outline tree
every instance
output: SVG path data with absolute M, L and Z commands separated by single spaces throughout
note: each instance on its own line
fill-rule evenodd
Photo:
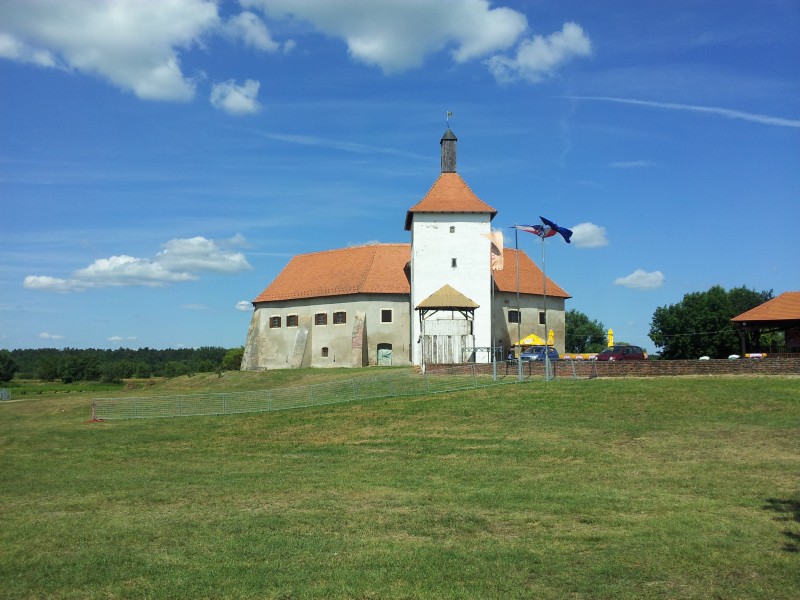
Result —
M 0 381 L 5 382 L 11 381 L 13 379 L 14 375 L 19 369 L 18 365 L 11 354 L 8 350 L 0 350 Z
M 222 361 L 222 368 L 229 371 L 234 370 L 240 370 L 244 352 L 244 347 L 237 347 L 239 348 L 234 348 L 227 351 Z
M 697 292 L 686 294 L 680 303 L 657 308 L 652 318 L 649 337 L 660 350 L 661 357 L 667 359 L 687 359 L 698 358 L 705 355 L 714 358 L 723 358 L 735 353 L 740 346 L 740 340 L 730 321 L 731 318 L 765 302 L 773 297 L 772 290 L 759 292 L 748 289 L 744 286 L 727 291 L 720 286 L 714 286 L 705 292 Z
M 581 312 L 570 308 L 565 315 L 565 332 L 566 338 L 565 347 L 565 351 L 569 353 L 581 353 L 600 352 L 606 345 L 606 333 L 605 328 L 602 323 L 595 320 L 590 320 L 588 316 Z

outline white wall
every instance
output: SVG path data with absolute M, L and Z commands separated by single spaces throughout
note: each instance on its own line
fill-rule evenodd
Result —
M 411 324 L 412 362 L 417 365 L 421 363 L 421 354 L 419 314 L 414 307 L 446 284 L 448 284 L 481 306 L 476 310 L 473 330 L 476 347 L 491 346 L 491 336 L 490 241 L 480 235 L 490 233 L 490 215 L 486 213 L 414 213 L 412 222 L 411 299 L 412 320 Z M 451 318 L 449 311 L 441 318 Z M 452 267 L 452 259 L 456 259 L 456 266 Z

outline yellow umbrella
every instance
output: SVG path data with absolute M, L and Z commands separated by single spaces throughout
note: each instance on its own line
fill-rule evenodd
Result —
M 544 345 L 546 345 L 544 340 L 536 334 L 530 334 L 517 342 L 516 346 Z

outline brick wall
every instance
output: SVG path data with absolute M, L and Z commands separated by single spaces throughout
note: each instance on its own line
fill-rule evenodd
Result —
M 643 377 L 666 376 L 707 375 L 800 375 L 800 357 L 783 358 L 769 357 L 762 359 L 745 359 L 680 360 L 656 360 L 609 362 L 584 360 L 580 361 L 561 360 L 551 364 L 556 377 L 573 377 L 573 363 L 575 375 L 579 378 L 589 378 L 594 364 L 598 377 Z M 544 376 L 544 364 L 540 362 L 524 362 L 523 367 L 524 376 Z M 497 365 L 498 375 L 505 376 L 514 376 L 519 371 L 516 364 L 508 365 L 504 362 Z M 477 364 L 476 367 L 480 373 L 492 373 L 492 364 Z M 454 365 L 426 365 L 426 370 L 433 371 L 446 368 L 450 369 Z

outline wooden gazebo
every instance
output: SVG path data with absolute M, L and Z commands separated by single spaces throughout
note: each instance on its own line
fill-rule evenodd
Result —
M 739 328 L 743 355 L 748 352 L 747 343 L 747 333 L 753 333 L 758 334 L 779 331 L 784 331 L 786 352 L 800 352 L 800 291 L 796 292 L 786 292 L 762 304 L 731 319 L 735 326 Z

